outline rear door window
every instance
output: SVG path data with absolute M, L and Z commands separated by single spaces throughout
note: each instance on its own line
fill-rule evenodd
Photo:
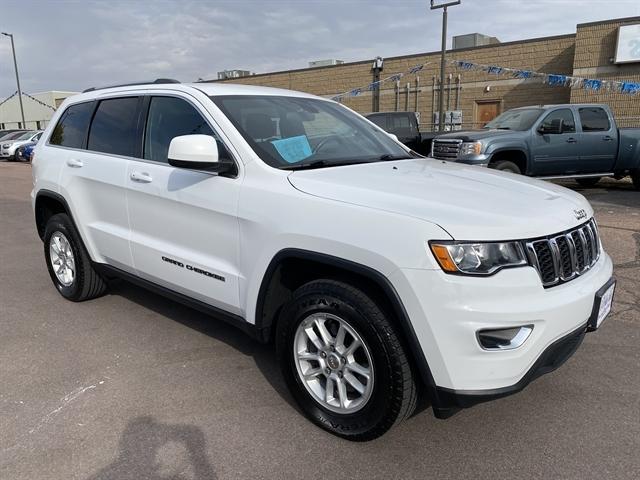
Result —
M 138 116 L 138 96 L 102 100 L 98 106 L 90 128 L 87 148 L 93 151 L 132 157 L 136 155 L 139 135 L 137 126 Z
M 69 106 L 63 114 L 54 129 L 49 140 L 49 144 L 73 148 L 83 148 L 89 123 L 94 107 L 94 102 L 86 102 Z
M 610 128 L 610 124 L 608 116 L 605 110 L 599 107 L 587 107 L 585 108 L 580 108 L 579 113 L 583 132 L 600 131 L 608 131 Z

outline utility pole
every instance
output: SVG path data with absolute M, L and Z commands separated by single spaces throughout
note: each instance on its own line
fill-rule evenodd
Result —
M 15 51 L 13 34 L 11 34 L 4 32 L 0 32 L 4 36 L 10 37 L 12 49 L 14 65 L 17 85 L 19 103 L 21 112 L 22 124 L 21 128 L 26 128 L 26 124 L 25 119 L 22 98 L 22 93 L 19 80 L 19 76 L 16 57 Z
M 450 6 L 460 5 L 461 0 L 452 1 L 441 4 L 436 4 L 436 0 L 431 0 L 431 4 L 430 9 L 433 10 L 443 8 L 442 31 L 441 64 L 440 75 L 439 107 L 439 131 L 444 131 L 444 86 L 445 78 L 446 56 L 447 34 L 447 19 L 448 13 L 447 8 Z
M 383 65 L 384 61 L 382 57 L 378 56 L 375 59 L 372 66 L 374 87 L 373 89 L 372 102 L 372 112 L 379 112 L 380 92 L 380 83 L 376 83 L 380 81 L 380 73 L 383 69 Z

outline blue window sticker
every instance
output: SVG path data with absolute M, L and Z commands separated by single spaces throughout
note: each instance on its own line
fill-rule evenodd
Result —
M 312 155 L 311 147 L 306 136 L 304 134 L 299 136 L 291 137 L 283 139 L 270 141 L 272 144 L 283 159 L 289 163 L 296 163 Z

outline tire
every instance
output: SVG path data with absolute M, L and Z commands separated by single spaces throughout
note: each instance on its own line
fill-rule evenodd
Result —
M 501 171 L 509 172 L 517 174 L 523 174 L 518 166 L 518 165 L 513 162 L 504 160 L 502 161 L 497 161 L 489 166 L 492 168 Z
M 636 170 L 631 174 L 631 178 L 635 189 L 640 191 L 640 170 Z
M 591 177 L 589 178 L 576 178 L 575 180 L 580 186 L 587 187 L 592 187 L 596 185 L 601 179 L 603 177 Z
M 296 290 L 279 317 L 276 333 L 276 345 L 278 360 L 286 382 L 293 396 L 307 417 L 323 429 L 348 440 L 363 441 L 377 438 L 413 413 L 417 399 L 417 389 L 408 357 L 387 315 L 363 292 L 345 283 L 332 280 L 317 280 L 306 284 Z M 304 326 L 309 322 L 313 331 L 319 333 L 316 321 L 323 322 L 334 341 L 334 350 L 319 351 L 306 333 Z M 302 352 L 306 355 L 318 355 L 317 359 L 306 362 L 307 370 L 302 370 L 304 361 L 298 361 L 296 352 Z M 363 345 L 352 355 L 346 353 L 355 343 L 349 329 L 359 337 Z M 312 383 L 306 383 L 302 374 L 319 370 L 324 373 L 313 375 Z M 332 406 L 326 401 L 330 382 L 335 395 Z M 339 382 L 344 385 L 342 391 L 350 404 L 347 408 L 342 406 Z M 324 393 L 315 397 L 310 384 L 321 388 L 324 380 Z M 346 332 L 341 343 L 337 325 L 342 325 Z M 366 392 L 361 393 L 352 382 L 354 376 Z M 336 362 L 330 363 L 336 357 L 342 357 L 336 370 Z M 369 372 L 369 381 L 358 372 Z M 300 339 L 310 353 L 300 348 Z M 319 335 L 315 339 L 326 346 Z M 330 355 L 321 360 L 322 353 Z
M 51 217 L 47 223 L 44 236 L 44 253 L 47 266 L 50 276 L 59 293 L 65 298 L 71 301 L 78 302 L 87 300 L 101 296 L 106 292 L 107 287 L 105 282 L 95 270 L 77 231 L 67 214 L 56 214 Z M 73 267 L 60 269 L 57 271 L 63 270 L 60 277 L 54 269 L 54 262 Z

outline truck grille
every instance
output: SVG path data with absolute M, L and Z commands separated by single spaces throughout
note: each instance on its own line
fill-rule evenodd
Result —
M 527 255 L 532 266 L 538 271 L 544 287 L 549 287 L 569 281 L 589 270 L 598 260 L 600 253 L 598 230 L 594 218 L 590 221 L 572 230 L 556 235 L 541 239 L 530 240 L 525 243 Z
M 458 139 L 434 139 L 432 145 L 432 157 L 437 159 L 446 160 L 456 160 L 457 158 L 460 147 L 462 140 Z

